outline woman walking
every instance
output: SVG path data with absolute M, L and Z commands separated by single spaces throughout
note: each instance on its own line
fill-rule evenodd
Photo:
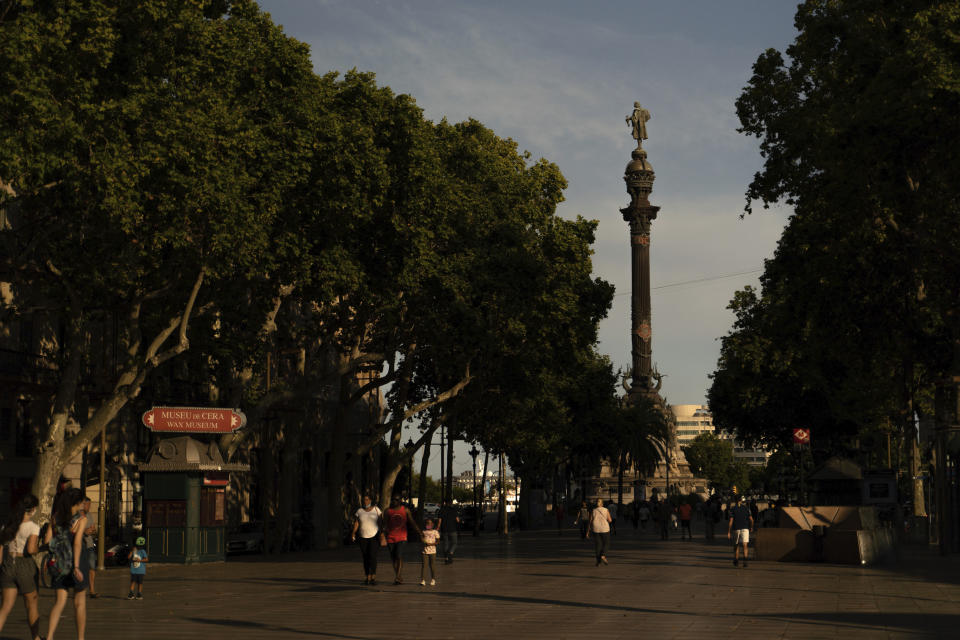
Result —
M 400 496 L 393 496 L 390 507 L 386 512 L 386 539 L 395 572 L 395 585 L 403 584 L 402 571 L 403 564 L 402 551 L 404 544 L 407 540 L 407 529 L 408 525 L 416 531 L 418 538 L 423 534 L 415 522 L 410 512 L 401 503 Z
M 38 573 L 33 557 L 38 552 L 40 528 L 32 519 L 37 510 L 38 500 L 33 494 L 24 497 L 11 514 L 0 533 L 0 589 L 2 589 L 2 605 L 0 605 L 0 630 L 2 630 L 18 595 L 22 595 L 32 639 L 39 640 Z
M 579 525 L 581 538 L 586 540 L 589 529 L 590 510 L 588 508 L 586 501 L 582 501 L 581 505 L 575 520 L 575 525 Z
M 365 577 L 364 584 L 376 585 L 377 555 L 380 541 L 379 535 L 382 524 L 382 512 L 379 507 L 373 504 L 372 499 L 369 495 L 364 495 L 362 499 L 364 505 L 356 511 L 351 537 L 355 542 L 359 531 L 359 545 L 363 561 Z
M 86 621 L 86 597 L 88 565 L 87 554 L 83 553 L 83 540 L 84 532 L 87 527 L 86 518 L 82 509 L 84 497 L 80 489 L 70 488 L 59 495 L 55 503 L 52 526 L 47 529 L 44 542 L 48 544 L 54 535 L 68 535 L 72 548 L 73 569 L 71 573 L 65 576 L 52 576 L 52 585 L 55 590 L 55 601 L 51 609 L 49 618 L 47 640 L 54 640 L 55 633 L 68 597 L 68 589 L 74 589 L 74 608 L 78 640 L 84 640 Z
M 588 532 L 587 537 L 592 533 L 595 541 L 596 561 L 596 565 L 604 564 L 608 564 L 605 552 L 609 544 L 610 526 L 612 518 L 608 510 L 604 507 L 602 498 L 597 498 L 597 505 L 593 510 L 590 517 L 590 532 Z

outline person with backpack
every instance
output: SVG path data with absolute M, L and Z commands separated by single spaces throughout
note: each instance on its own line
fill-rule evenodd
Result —
M 2 630 L 19 593 L 23 598 L 32 640 L 40 639 L 39 628 L 38 589 L 37 568 L 32 557 L 38 552 L 39 527 L 32 519 L 37 510 L 38 500 L 33 494 L 24 497 L 10 515 L 4 526 L 0 531 L 0 589 L 2 589 L 2 606 L 0 606 L 0 630 Z
M 54 507 L 52 526 L 47 529 L 44 542 L 49 545 L 48 568 L 55 593 L 55 601 L 50 612 L 48 627 L 47 640 L 53 640 L 59 621 L 68 598 L 68 590 L 72 588 L 74 592 L 74 602 L 75 620 L 78 640 L 84 640 L 86 623 L 86 597 L 88 565 L 87 554 L 83 553 L 83 537 L 87 526 L 86 517 L 82 509 L 84 496 L 80 489 L 68 488 L 57 497 Z

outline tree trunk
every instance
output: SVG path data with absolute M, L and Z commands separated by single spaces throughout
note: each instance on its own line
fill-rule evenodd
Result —
M 47 522 L 52 514 L 53 502 L 62 470 L 69 460 L 64 458 L 66 428 L 71 410 L 75 404 L 76 392 L 81 370 L 82 359 L 83 319 L 77 316 L 68 325 L 65 337 L 65 362 L 54 398 L 52 410 L 47 423 L 43 439 L 38 446 L 35 456 L 36 461 L 32 491 L 39 501 L 36 519 L 39 525 Z
M 440 496 L 440 502 L 442 503 L 445 498 L 445 488 L 446 468 L 445 464 L 446 456 L 446 425 L 441 425 L 440 434 L 440 474 L 439 478 Z
M 279 551 L 277 544 L 277 529 L 271 525 L 276 523 L 277 510 L 276 495 L 276 449 L 277 443 L 272 422 L 268 429 L 268 434 L 263 440 L 261 448 L 261 512 L 265 525 L 264 535 L 265 541 L 264 547 L 267 553 L 275 553 Z
M 911 530 L 921 529 L 925 531 L 926 518 L 924 488 L 920 472 L 920 463 L 913 400 L 913 363 L 911 358 L 907 357 L 904 362 L 904 416 L 902 434 L 910 440 L 910 467 L 913 505 L 912 514 L 914 520 Z
M 390 441 L 386 453 L 386 460 L 384 476 L 381 483 L 381 509 L 386 510 L 389 505 L 397 475 L 402 467 L 403 459 L 400 454 L 402 434 L 402 429 L 404 421 L 404 410 L 407 404 L 412 376 L 413 365 L 411 361 L 412 356 L 418 346 L 413 342 L 407 348 L 403 361 L 398 366 L 402 368 L 396 386 L 396 396 L 394 410 L 395 415 L 391 417 Z
M 397 478 L 403 467 L 403 459 L 399 460 L 393 456 L 389 456 L 381 484 L 381 508 L 385 509 L 388 505 L 393 494 L 393 489 Z
M 342 542 L 341 530 L 343 523 L 343 490 L 346 449 L 347 412 L 351 393 L 350 383 L 351 379 L 350 374 L 342 374 L 339 379 L 339 397 L 334 420 L 332 426 L 327 473 L 327 534 L 326 538 L 327 546 L 331 548 L 340 546 Z
M 418 522 L 422 522 L 423 512 L 423 506 L 425 502 L 426 492 L 428 467 L 432 446 L 431 446 L 433 434 L 436 429 L 435 425 L 430 428 L 428 437 L 422 453 L 418 491 L 418 498 L 416 510 L 416 515 Z
M 499 453 L 499 506 L 498 532 L 501 536 L 509 534 L 508 516 L 506 500 L 506 487 L 504 463 L 504 452 Z
M 623 500 L 623 487 L 624 465 L 624 454 L 621 452 L 618 458 L 618 492 L 617 509 L 619 514 L 622 510 Z
M 299 420 L 292 420 L 293 424 L 288 423 L 284 429 L 280 453 L 281 464 L 280 470 L 277 517 L 276 523 L 277 529 L 277 542 L 278 548 L 282 553 L 291 550 L 293 515 L 295 506 L 293 503 L 296 491 L 295 487 L 299 472 L 299 454 L 301 449 Z
M 453 499 L 453 494 L 452 490 L 453 486 L 453 473 L 452 469 L 453 455 L 453 449 L 454 439 L 452 429 L 447 429 L 447 476 L 445 480 L 445 484 L 444 497 L 452 503 Z
M 484 454 L 484 460 L 482 472 L 481 489 L 480 491 L 482 500 L 480 505 L 481 517 L 485 514 L 485 505 L 487 497 L 486 486 L 486 477 L 488 476 L 489 450 L 485 449 Z
M 924 488 L 922 474 L 922 466 L 920 456 L 920 450 L 915 435 L 910 435 L 909 440 L 910 470 L 913 489 L 913 517 L 927 519 Z

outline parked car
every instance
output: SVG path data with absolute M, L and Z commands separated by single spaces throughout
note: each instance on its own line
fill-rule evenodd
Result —
M 262 522 L 250 522 L 243 523 L 228 532 L 226 540 L 226 554 L 243 553 L 262 553 L 264 550 L 264 531 Z
M 423 515 L 431 517 L 438 517 L 440 510 L 440 505 L 436 503 L 432 503 L 426 502 L 423 508 Z
M 128 563 L 128 555 L 131 549 L 131 545 L 121 542 L 111 546 L 104 551 L 104 565 L 110 565 L 123 566 Z

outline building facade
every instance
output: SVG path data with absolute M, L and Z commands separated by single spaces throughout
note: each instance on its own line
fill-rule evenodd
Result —
M 712 420 L 712 416 L 706 406 L 693 404 L 682 404 L 678 405 L 669 405 L 676 421 L 676 436 L 678 444 L 682 447 L 689 445 L 698 435 L 705 433 L 714 433 L 714 428 Z
M 738 441 L 732 433 L 725 431 L 717 431 L 713 424 L 712 415 L 707 406 L 692 404 L 670 405 L 675 418 L 677 426 L 677 441 L 681 447 L 689 445 L 696 437 L 704 433 L 715 433 L 719 438 L 733 442 L 734 459 L 755 467 L 764 467 L 771 453 L 762 449 L 746 447 L 742 442 Z

